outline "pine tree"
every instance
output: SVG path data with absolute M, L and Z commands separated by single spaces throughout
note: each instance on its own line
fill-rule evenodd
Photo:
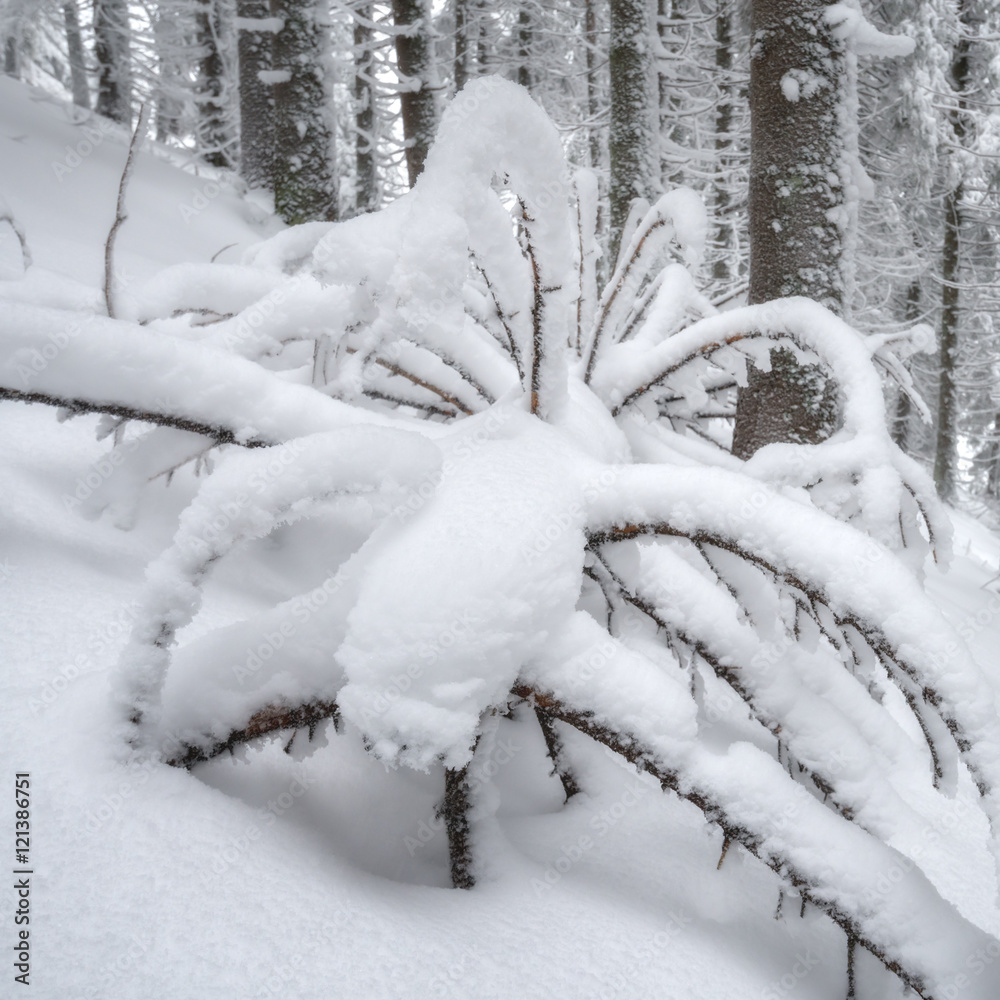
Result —
M 611 111 L 609 141 L 610 176 L 609 190 L 610 226 L 609 241 L 613 262 L 632 203 L 637 198 L 651 199 L 658 190 L 659 167 L 653 122 L 655 103 L 652 98 L 652 31 L 646 0 L 610 0 L 610 99 Z
M 373 4 L 365 0 L 354 9 L 353 37 L 354 49 L 354 73 L 353 96 L 355 104 L 355 200 L 354 211 L 359 214 L 377 210 L 379 199 L 377 152 L 377 126 L 374 87 L 375 69 L 373 27 Z
M 131 125 L 131 93 L 132 85 L 129 18 L 127 0 L 94 0 L 94 11 L 93 15 L 95 60 L 98 68 L 97 113 L 127 126 Z
M 90 109 L 90 98 L 86 67 L 86 60 L 80 24 L 79 13 L 76 0 L 65 0 L 63 7 L 68 60 L 71 74 L 71 87 L 74 104 L 85 109 Z
M 796 295 L 808 297 L 842 314 L 845 302 L 843 209 L 845 183 L 843 104 L 846 84 L 846 47 L 827 21 L 825 0 L 754 0 L 752 8 L 752 49 L 750 82 L 751 144 L 749 207 L 750 247 L 750 304 Z M 770 372 L 751 368 L 748 387 L 739 393 L 733 451 L 745 459 L 765 444 L 782 441 L 812 444 L 828 437 L 837 424 L 837 411 L 833 387 L 819 369 L 800 365 L 789 351 L 773 352 Z
M 436 78 L 433 55 L 431 14 L 426 0 L 393 0 L 392 7 L 394 24 L 398 30 L 395 39 L 396 60 L 401 89 L 400 100 L 408 180 L 412 188 L 422 171 L 427 154 L 437 129 L 438 113 L 436 98 Z
M 238 47 L 239 73 L 240 147 L 240 173 L 252 188 L 272 189 L 274 177 L 275 131 L 274 99 L 271 85 L 261 78 L 261 74 L 272 70 L 272 41 L 275 26 L 268 21 L 269 7 L 267 0 L 237 0 L 237 13 L 239 20 Z
M 325 32 L 320 22 L 320 9 L 315 0 L 274 0 L 272 10 L 274 16 L 282 19 L 283 27 L 274 35 L 274 91 L 276 130 L 275 134 L 274 187 L 276 212 L 289 224 L 336 219 L 338 211 L 336 177 L 333 167 L 334 144 L 326 65 L 328 56 Z

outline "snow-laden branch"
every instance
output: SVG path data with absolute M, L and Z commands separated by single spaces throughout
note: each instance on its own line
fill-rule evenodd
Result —
M 78 412 L 102 412 L 205 434 L 217 441 L 249 445 L 278 443 L 309 433 L 366 422 L 388 424 L 389 418 L 360 412 L 301 385 L 295 385 L 249 361 L 214 348 L 168 336 L 137 325 L 105 318 L 12 303 L 7 306 L 4 335 L 0 343 L 0 393 L 5 398 L 63 406 Z
M 136 623 L 120 667 L 119 699 L 135 731 L 131 743 L 142 750 L 161 744 L 161 692 L 177 631 L 194 617 L 200 604 L 200 586 L 210 566 L 241 542 L 269 534 L 275 526 L 308 516 L 337 495 L 390 492 L 434 478 L 440 459 L 438 449 L 419 435 L 381 428 L 359 427 L 305 437 L 275 448 L 230 454 L 183 515 L 172 544 L 147 570 L 149 593 L 144 614 Z M 338 684 L 339 672 L 328 667 L 326 679 L 320 678 L 320 690 L 308 691 L 300 670 L 297 682 L 284 677 L 285 688 L 275 693 L 290 699 L 300 695 L 328 701 Z M 248 705 L 245 699 L 236 704 L 223 705 L 214 709 L 224 728 L 231 728 L 225 714 L 246 718 Z M 255 686 L 243 693 L 262 702 L 256 710 L 271 702 L 272 693 Z M 196 723 L 184 742 L 194 746 L 203 735 Z
M 593 543 L 652 535 L 678 536 L 717 545 L 753 560 L 781 575 L 786 583 L 820 599 L 840 620 L 851 620 L 916 683 L 925 702 L 944 720 L 978 785 L 996 833 L 1000 828 L 1000 723 L 992 690 L 957 635 L 926 595 L 909 570 L 886 548 L 804 504 L 789 500 L 743 476 L 717 469 L 671 470 L 639 466 L 623 468 L 613 484 L 589 503 L 587 521 Z M 723 640 L 704 618 L 696 633 L 710 649 Z M 734 635 L 735 647 L 718 651 L 731 659 L 741 648 Z M 685 603 L 674 593 L 675 613 L 681 615 Z
M 899 537 L 900 504 L 905 491 L 909 491 L 924 516 L 933 542 L 946 554 L 951 531 L 930 479 L 920 466 L 897 448 L 889 433 L 879 379 L 872 363 L 871 346 L 850 326 L 811 299 L 793 298 L 733 310 L 700 319 L 651 348 L 646 341 L 617 344 L 604 351 L 590 384 L 616 416 L 652 390 L 670 385 L 672 376 L 685 379 L 684 369 L 703 358 L 733 375 L 739 384 L 745 384 L 748 361 L 768 370 L 770 350 L 783 345 L 818 359 L 829 370 L 841 397 L 842 427 L 829 440 L 817 445 L 773 444 L 759 450 L 743 467 L 747 473 L 766 482 L 808 487 L 823 481 L 855 481 L 861 500 L 861 517 L 867 531 L 887 545 Z

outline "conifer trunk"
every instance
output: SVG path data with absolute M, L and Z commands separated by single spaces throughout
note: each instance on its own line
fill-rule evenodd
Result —
M 71 77 L 71 90 L 74 104 L 85 109 L 90 109 L 90 98 L 86 67 L 86 61 L 76 0 L 65 0 L 63 7 L 68 59 Z
M 327 83 L 327 36 L 319 21 L 319 7 L 315 0 L 272 0 L 272 15 L 282 19 L 284 27 L 274 35 L 274 71 L 281 74 L 274 86 L 276 130 L 275 138 L 274 187 L 276 212 L 289 224 L 311 221 L 335 220 L 337 216 L 337 192 L 333 161 L 333 134 L 330 122 L 331 111 Z
M 749 206 L 750 268 L 749 303 L 757 304 L 788 296 L 806 296 L 841 314 L 844 307 L 844 136 L 847 125 L 843 100 L 847 77 L 845 43 L 834 36 L 824 16 L 829 4 L 824 0 L 753 0 L 750 83 L 751 145 Z M 776 442 L 817 443 L 832 434 L 838 419 L 835 388 L 818 367 L 800 365 L 789 351 L 774 351 L 770 373 L 750 368 L 747 387 L 739 392 L 733 450 L 738 457 L 747 458 L 764 445 Z
M 378 206 L 378 185 L 375 140 L 376 122 L 372 82 L 374 71 L 373 35 L 371 27 L 373 12 L 371 3 L 363 3 L 356 10 L 353 33 L 355 70 L 353 94 L 355 105 L 355 213 L 360 214 L 376 210 Z
M 94 52 L 98 70 L 98 82 L 96 112 L 126 126 L 131 126 L 131 88 L 128 8 L 126 0 L 94 0 L 93 26 L 94 30 Z
M 392 7 L 395 27 L 408 29 L 395 35 L 395 44 L 397 67 L 402 83 L 407 87 L 400 96 L 401 110 L 409 185 L 413 186 L 422 171 L 426 157 L 437 129 L 437 109 L 434 88 L 433 53 L 429 30 L 430 16 L 425 0 L 393 0 Z
M 653 123 L 651 25 L 646 0 L 610 0 L 610 66 L 611 114 L 609 138 L 610 179 L 609 190 L 610 214 L 609 225 L 610 261 L 614 262 L 631 203 L 636 198 L 653 198 L 656 192 L 659 167 Z
M 249 24 L 268 18 L 270 13 L 268 0 L 237 0 L 237 13 L 241 25 L 238 35 L 239 83 L 240 91 L 240 172 L 251 188 L 272 189 L 274 176 L 275 128 L 274 98 L 271 85 L 264 82 L 259 75 L 272 69 L 272 46 L 273 32 L 253 29 Z

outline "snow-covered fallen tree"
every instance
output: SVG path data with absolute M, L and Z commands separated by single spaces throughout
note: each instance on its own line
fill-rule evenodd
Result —
M 923 823 L 909 793 L 920 782 L 954 795 L 960 767 L 971 773 L 995 835 L 1000 821 L 1000 725 L 990 688 L 916 578 L 929 548 L 945 558 L 949 530 L 925 474 L 895 448 L 886 429 L 878 367 L 898 368 L 891 345 L 870 342 L 810 300 L 787 300 L 720 313 L 696 291 L 690 272 L 707 228 L 700 201 L 684 189 L 667 193 L 636 226 L 602 298 L 594 302 L 593 178 L 568 175 L 555 130 L 522 90 L 499 79 L 481 78 L 453 102 L 417 187 L 377 216 L 295 227 L 258 246 L 241 266 L 174 267 L 154 280 L 114 320 L 19 305 L 9 315 L 0 358 L 0 396 L 107 414 L 104 431 L 146 420 L 97 497 L 125 520 L 144 482 L 213 450 L 216 466 L 182 516 L 173 544 L 149 567 L 147 600 L 124 657 L 116 690 L 127 752 L 189 767 L 263 736 L 281 734 L 293 752 L 314 750 L 328 724 L 391 766 L 442 767 L 453 882 L 468 888 L 480 873 L 495 803 L 468 771 L 490 748 L 498 717 L 519 707 L 535 714 L 567 796 L 583 791 L 565 735 L 572 728 L 608 747 L 701 811 L 723 834 L 777 872 L 792 893 L 828 914 L 846 933 L 848 965 L 862 946 L 923 998 L 963 997 L 992 1000 L 1000 985 L 992 965 L 972 975 L 974 957 L 997 944 L 944 901 L 917 865 L 897 851 Z M 321 580 L 249 619 L 190 635 L 215 565 L 239 547 L 295 520 L 327 533 L 346 507 L 347 556 Z M 743 464 L 728 452 L 735 388 L 779 346 L 830 370 L 841 392 L 842 428 L 822 445 L 771 445 Z M 720 721 L 712 706 L 727 689 L 741 708 Z

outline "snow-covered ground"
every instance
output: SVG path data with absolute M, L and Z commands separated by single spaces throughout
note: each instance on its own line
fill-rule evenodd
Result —
M 540 733 L 533 718 L 503 720 L 493 755 L 501 834 L 490 851 L 491 875 L 469 893 L 447 888 L 447 840 L 434 811 L 442 789 L 442 773 L 388 772 L 348 737 L 328 732 L 329 744 L 300 762 L 274 743 L 185 772 L 161 766 L 121 766 L 108 680 L 142 599 L 143 569 L 170 541 L 178 512 L 194 491 L 190 472 L 148 487 L 133 530 L 124 533 L 106 518 L 85 520 L 71 498 L 101 471 L 108 444 L 95 441 L 96 418 L 81 417 L 60 425 L 51 409 L 2 403 L 0 508 L 0 754 L 6 786 L 0 818 L 13 856 L 14 773 L 31 772 L 31 993 L 44 998 L 239 1000 L 246 998 L 642 998 L 709 1000 L 788 997 L 839 1000 L 846 990 L 845 938 L 829 919 L 788 897 L 780 908 L 777 877 L 735 846 L 717 870 L 722 835 L 694 808 L 662 795 L 657 785 L 581 739 L 570 741 L 588 791 L 563 807 L 558 781 L 547 774 Z M 22 280 L 12 233 L 0 233 L 0 317 L 7 299 L 97 307 L 104 253 L 127 137 L 8 79 L 0 79 L 0 193 L 25 231 L 35 262 Z M 196 177 L 165 154 L 142 153 L 128 197 L 130 217 L 119 236 L 119 267 L 138 280 L 167 264 L 237 255 L 278 225 L 207 171 Z M 914 854 L 943 894 L 989 933 L 1000 934 L 1000 911 L 983 827 L 967 780 L 954 802 L 936 796 L 924 804 L 927 837 L 899 848 Z M 954 563 L 947 576 L 931 569 L 927 586 L 1000 688 L 1000 540 L 976 523 L 958 516 Z M 270 580 L 237 567 L 222 575 L 209 612 L 224 620 L 261 602 Z M 270 573 L 291 572 L 309 556 L 291 528 L 270 544 Z M 861 996 L 901 997 L 901 987 L 866 954 L 859 955 Z M 11 878 L 4 893 L 4 939 L 13 943 L 15 898 Z M 15 975 L 9 947 L 3 982 Z

